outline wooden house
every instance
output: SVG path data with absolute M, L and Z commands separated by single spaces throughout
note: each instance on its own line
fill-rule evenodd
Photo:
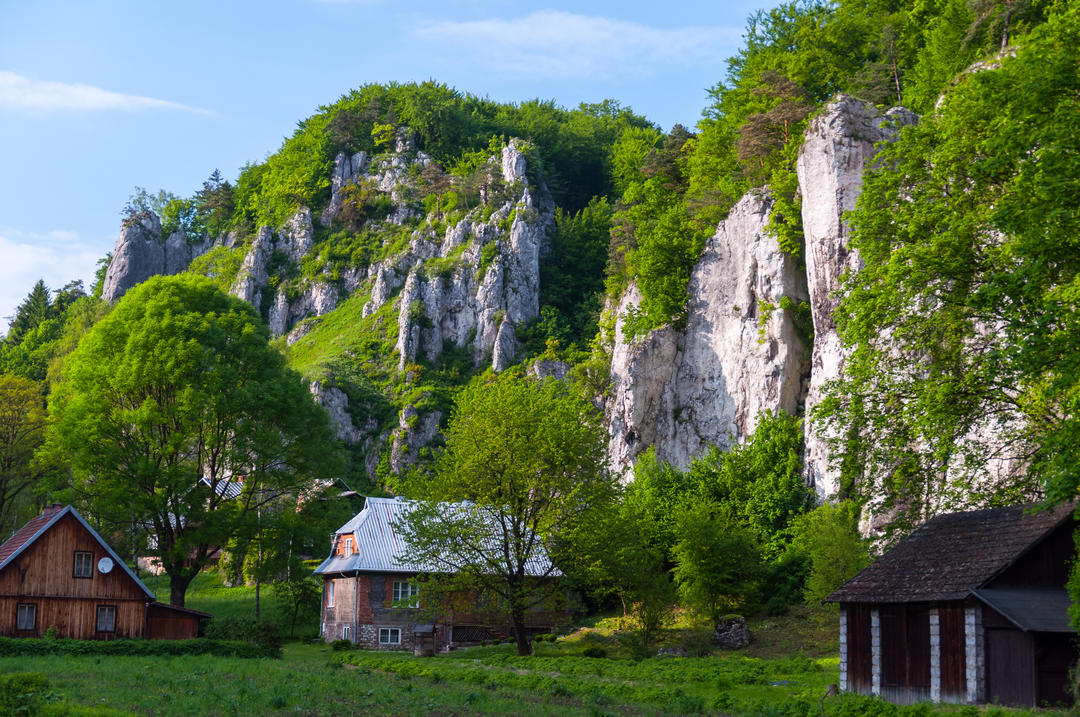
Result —
M 1066 577 L 1074 551 L 1073 535 L 1076 525 L 1071 504 L 1036 513 L 1034 506 L 1018 506 L 942 515 L 928 521 L 826 599 L 840 605 L 840 688 L 904 704 L 922 701 L 1038 706 L 1071 702 L 1067 672 L 1077 659 L 1076 634 L 1069 625 Z
M 39 637 L 52 628 L 61 637 L 80 639 L 106 639 L 144 637 L 155 639 L 181 639 L 198 637 L 201 620 L 211 616 L 203 612 L 157 603 L 154 595 L 73 507 L 52 505 L 31 520 L 0 546 L 0 636 Z
M 326 641 L 346 639 L 371 649 L 411 649 L 434 651 L 456 645 L 473 644 L 509 636 L 510 624 L 497 613 L 486 609 L 483 600 L 471 595 L 459 595 L 452 599 L 441 599 L 436 619 L 427 605 L 421 610 L 424 571 L 419 571 L 405 558 L 405 545 L 394 527 L 409 508 L 408 501 L 368 497 L 361 511 L 334 534 L 331 554 L 314 572 L 323 578 L 322 635 Z M 527 627 L 532 633 L 545 633 L 569 623 L 569 613 L 556 609 L 538 609 L 529 612 Z M 550 574 L 550 564 L 545 554 L 528 567 L 530 573 L 538 576 Z

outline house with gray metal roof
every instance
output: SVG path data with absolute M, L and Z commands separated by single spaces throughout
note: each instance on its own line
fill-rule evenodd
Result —
M 509 634 L 509 627 L 495 611 L 487 609 L 484 596 L 462 596 L 438 606 L 421 605 L 426 576 L 451 573 L 446 564 L 418 564 L 409 557 L 406 544 L 398 527 L 415 504 L 403 499 L 367 497 L 362 510 L 334 533 L 330 555 L 314 571 L 323 581 L 322 612 L 322 635 L 326 641 L 345 639 L 373 649 L 409 649 L 423 644 L 436 649 L 502 638 Z M 530 629 L 535 632 L 548 632 L 569 620 L 565 611 L 537 610 L 530 613 Z M 526 574 L 538 580 L 550 580 L 562 576 L 542 550 L 526 564 Z M 444 503 L 439 505 L 451 515 L 465 504 Z
M 1076 636 L 1067 614 L 1070 599 L 1065 589 L 1069 566 L 1075 554 L 1073 504 L 1040 511 L 1036 506 L 1015 506 L 942 515 L 931 519 L 828 597 L 840 606 L 840 689 L 878 696 L 897 703 L 932 701 L 1036 706 L 1071 702 L 1067 671 L 1077 661 Z

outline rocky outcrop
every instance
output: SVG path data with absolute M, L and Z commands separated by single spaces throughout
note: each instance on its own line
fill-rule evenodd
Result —
M 212 247 L 212 242 L 205 238 L 194 242 L 190 242 L 182 229 L 163 238 L 161 224 L 157 215 L 149 212 L 139 218 L 125 223 L 117 240 L 103 283 L 102 298 L 110 302 L 117 300 L 132 287 L 156 275 L 173 275 L 184 271 L 194 259 Z
M 622 316 L 641 299 L 632 286 L 620 302 L 612 360 L 612 388 L 606 416 L 610 431 L 609 456 L 612 466 L 625 476 L 638 453 L 653 445 L 659 458 L 682 468 L 712 445 L 724 448 L 751 435 L 761 411 L 797 412 L 804 394 L 809 352 L 797 330 L 798 306 L 808 299 L 804 275 L 793 257 L 782 252 L 774 238 L 765 233 L 771 201 L 760 192 L 750 192 L 733 209 L 709 242 L 690 279 L 687 327 L 681 332 L 669 327 L 658 328 L 642 338 L 632 339 L 622 334 Z
M 823 385 L 841 375 L 847 351 L 841 344 L 832 315 L 839 301 L 837 294 L 843 273 L 859 266 L 858 256 L 848 249 L 848 227 L 843 218 L 844 213 L 853 209 L 861 191 L 864 171 L 877 152 L 875 143 L 894 140 L 901 126 L 917 121 L 915 115 L 899 107 L 881 115 L 873 106 L 845 96 L 838 96 L 810 124 L 796 163 L 802 200 L 802 219 L 805 238 L 807 282 L 814 325 L 814 340 L 810 384 L 805 406 L 808 413 L 821 401 Z M 829 467 L 828 436 L 812 421 L 805 421 L 805 460 L 807 480 L 823 497 L 835 493 L 838 487 L 838 471 Z
M 447 343 L 459 348 L 470 348 L 476 366 L 488 362 L 499 372 L 513 363 L 518 348 L 514 329 L 539 315 L 539 261 L 546 247 L 547 233 L 553 220 L 554 207 L 543 186 L 530 188 L 526 178 L 526 159 L 514 139 L 502 152 L 502 169 L 508 185 L 521 193 L 506 200 L 485 222 L 478 221 L 473 213 L 447 229 L 437 244 L 419 237 L 410 247 L 409 261 L 377 266 L 371 301 L 364 308 L 365 314 L 375 309 L 376 296 L 387 295 L 402 276 L 402 263 L 412 263 L 398 298 L 398 348 L 400 369 L 421 357 L 430 360 L 439 355 Z M 509 233 L 501 227 L 510 220 Z
M 431 445 L 438 435 L 442 413 L 438 411 L 420 414 L 414 406 L 406 405 L 400 413 L 398 429 L 394 432 L 390 452 L 390 469 L 396 473 L 401 473 L 417 461 L 420 449 Z

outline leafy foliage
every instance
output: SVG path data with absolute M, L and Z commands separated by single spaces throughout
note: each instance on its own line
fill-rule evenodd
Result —
M 602 467 L 604 446 L 599 418 L 591 404 L 556 380 L 535 381 L 506 372 L 497 377 L 482 377 L 469 385 L 460 395 L 446 432 L 446 450 L 436 458 L 432 472 L 412 478 L 409 488 L 423 501 L 410 511 L 399 528 L 411 558 L 420 564 L 438 566 L 438 572 L 454 573 L 474 589 L 498 596 L 505 603 L 520 653 L 529 654 L 531 646 L 524 628 L 526 610 L 546 600 L 554 568 L 530 569 L 544 553 L 544 545 L 609 504 L 613 488 Z M 460 501 L 452 510 L 439 502 Z
M 1080 336 L 1074 309 L 1079 272 L 1074 245 L 1080 223 L 1077 180 L 1080 138 L 1075 121 L 1080 11 L 1062 7 L 1027 38 L 1014 59 L 1003 59 L 1001 70 L 971 74 L 946 97 L 941 112 L 904 131 L 899 142 L 883 151 L 880 167 L 869 175 L 854 216 L 854 243 L 866 267 L 844 283 L 843 298 L 836 316 L 842 338 L 854 347 L 843 378 L 819 413 L 842 431 L 833 454 L 842 456 L 847 480 L 874 497 L 876 510 L 903 509 L 897 528 L 909 527 L 932 513 L 965 501 L 991 505 L 1046 496 L 1054 502 L 1072 499 L 1080 486 L 1076 449 L 1077 346 Z M 1027 468 L 988 482 L 984 471 L 992 459 L 1017 455 Z
M 207 562 L 213 550 L 246 531 L 257 509 L 334 471 L 337 464 L 325 413 L 312 403 L 309 393 L 267 343 L 267 332 L 250 305 L 225 295 L 204 278 L 183 276 L 155 277 L 128 292 L 109 315 L 97 323 L 65 363 L 62 380 L 49 399 L 53 419 L 48 446 L 51 454 L 71 461 L 74 495 L 110 526 L 145 525 L 153 532 L 164 569 L 173 583 L 173 604 L 182 604 L 187 584 Z

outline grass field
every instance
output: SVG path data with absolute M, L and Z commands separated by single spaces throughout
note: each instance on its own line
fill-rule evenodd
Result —
M 663 633 L 661 643 L 708 656 L 636 659 L 633 635 L 615 618 L 598 619 L 555 642 L 537 642 L 535 656 L 517 657 L 512 644 L 490 645 L 421 659 L 403 652 L 333 651 L 329 645 L 290 643 L 281 659 L 246 659 L 200 656 L 156 657 L 96 656 L 0 657 L 0 674 L 16 672 L 43 673 L 49 680 L 46 714 L 225 715 L 525 715 L 532 717 L 564 715 L 653 715 L 722 714 L 770 717 L 926 717 L 934 713 L 971 717 L 1016 716 L 1024 713 L 997 708 L 895 707 L 877 700 L 852 696 L 822 698 L 828 686 L 839 680 L 835 620 L 800 608 L 785 616 L 751 620 L 755 640 L 748 649 L 734 652 L 711 650 L 705 629 L 677 624 Z M 224 617 L 250 617 L 253 612 L 253 587 L 224 588 L 215 574 L 200 575 L 189 592 L 188 606 Z M 586 648 L 604 648 L 608 657 L 591 659 L 582 655 Z M 277 614 L 269 594 L 263 604 L 264 617 Z M 147 584 L 161 596 L 168 583 Z M 79 712 L 81 707 L 104 711 Z

